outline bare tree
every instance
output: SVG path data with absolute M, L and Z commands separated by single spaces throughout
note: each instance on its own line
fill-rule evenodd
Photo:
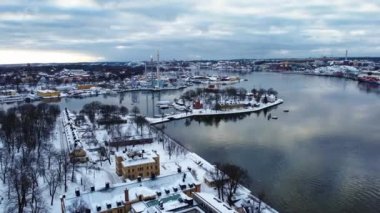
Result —
M 124 106 L 121 106 L 119 109 L 120 113 L 122 116 L 126 116 L 128 113 L 128 108 Z
M 78 199 L 76 199 L 71 205 L 67 207 L 68 212 L 73 213 L 82 212 L 80 213 L 85 212 L 86 212 L 87 209 L 89 209 L 89 207 L 87 203 L 80 198 Z
M 218 198 L 224 200 L 224 195 L 223 190 L 225 182 L 227 178 L 227 176 L 222 170 L 223 164 L 218 162 L 216 162 L 214 168 L 210 171 L 207 172 L 208 176 L 212 179 L 212 183 L 216 188 L 218 192 Z
M 240 167 L 236 165 L 228 164 L 224 164 L 222 167 L 223 172 L 228 176 L 228 180 L 225 182 L 226 188 L 227 200 L 229 204 L 229 205 L 233 205 L 234 201 L 232 199 L 233 195 L 235 194 L 239 184 L 246 183 L 248 182 L 248 175 L 247 171 Z
M 11 158 L 10 154 L 7 149 L 2 148 L 1 150 L 0 148 L 0 170 L 1 174 L 0 179 L 2 180 L 3 184 L 6 184 L 6 179 L 10 166 Z
M 140 113 L 140 109 L 136 106 L 134 106 L 131 111 L 134 115 L 135 116 Z
M 56 170 L 55 168 L 47 171 L 45 175 L 45 179 L 48 184 L 49 192 L 50 197 L 51 195 L 51 203 L 49 204 L 53 205 L 54 197 L 56 193 L 57 189 L 60 184 L 60 178 L 58 170 L 58 167 Z M 60 166 L 58 165 L 53 165 L 56 166 Z
M 19 159 L 16 159 L 14 164 L 12 165 L 7 178 L 9 190 L 9 194 L 7 206 L 7 212 L 17 212 L 21 213 L 25 211 L 27 204 L 30 204 L 30 211 L 34 212 L 36 210 L 35 207 L 42 208 L 43 206 L 42 199 L 40 199 L 41 195 L 40 188 L 39 190 L 38 185 L 37 178 L 38 180 L 37 172 L 33 169 L 32 165 L 34 164 L 33 155 L 29 158 L 23 157 Z
M 61 165 L 62 170 L 64 179 L 63 181 L 64 185 L 64 191 L 67 192 L 67 187 L 68 189 L 67 183 L 70 167 L 70 161 L 69 157 L 63 149 L 59 154 L 58 158 Z
M 143 116 L 136 116 L 134 119 L 135 124 L 136 122 L 137 128 L 140 128 L 140 133 L 142 137 L 143 134 L 143 128 L 146 124 L 147 125 L 148 122 L 146 120 Z
M 175 142 L 171 141 L 169 141 L 166 145 L 166 151 L 168 152 L 169 158 L 170 160 L 177 146 L 177 144 Z

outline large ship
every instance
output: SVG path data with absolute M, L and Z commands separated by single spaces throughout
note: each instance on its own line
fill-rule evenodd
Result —
M 25 100 L 25 96 L 23 95 L 18 94 L 16 90 L 1 90 L 0 93 L 0 103 L 5 103 L 20 102 Z
M 374 83 L 375 84 L 380 84 L 380 72 L 378 71 L 362 71 L 358 76 L 358 80 L 362 82 Z

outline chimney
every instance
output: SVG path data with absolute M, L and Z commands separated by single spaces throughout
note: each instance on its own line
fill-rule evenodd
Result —
M 78 197 L 80 196 L 80 192 L 78 188 L 75 190 L 75 194 L 77 198 Z
M 95 190 L 95 186 L 91 186 L 90 188 L 91 192 L 94 192 Z
M 185 203 L 186 203 L 191 206 L 193 205 L 193 199 L 191 198 L 187 198 L 189 199 L 185 199 Z
M 179 166 L 177 169 L 178 174 L 179 173 L 181 173 L 181 168 Z
M 112 205 L 111 203 L 107 203 L 107 205 L 106 203 L 107 209 L 111 209 Z
M 96 208 L 96 209 L 99 213 L 101 210 L 101 206 L 97 205 Z
M 129 200 L 129 192 L 127 187 L 124 191 L 125 199 L 126 202 L 130 201 Z
M 105 183 L 105 188 L 108 189 L 110 188 L 110 183 L 108 182 Z

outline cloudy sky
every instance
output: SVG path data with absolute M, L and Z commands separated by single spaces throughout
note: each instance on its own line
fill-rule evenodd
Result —
M 298 57 L 343 56 L 347 48 L 350 56 L 380 56 L 380 0 L 228 0 L 94 0 L 0 0 L 0 63 L 54 62 L 101 61 L 118 61 L 147 60 L 159 48 L 162 59 L 210 59 Z

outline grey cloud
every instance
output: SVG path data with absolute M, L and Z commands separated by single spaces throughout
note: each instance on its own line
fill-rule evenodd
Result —
M 379 31 L 375 30 L 379 22 L 379 16 L 375 16 L 373 9 L 366 12 L 360 11 L 350 7 L 344 8 L 332 7 L 325 3 L 311 6 L 301 1 L 297 4 L 281 5 L 272 5 L 279 13 L 252 14 L 218 13 L 213 13 L 194 9 L 202 2 L 198 1 L 185 1 L 181 3 L 170 1 L 94 1 L 95 7 L 83 7 L 65 8 L 43 3 L 39 1 L 15 1 L 11 4 L 0 3 L 0 47 L 21 49 L 26 48 L 60 50 L 69 50 L 84 53 L 94 53 L 109 61 L 132 60 L 145 60 L 157 49 L 161 50 L 163 58 L 188 59 L 193 56 L 200 56 L 205 59 L 224 58 L 302 57 L 315 56 L 321 56 L 317 49 L 331 49 L 332 54 L 340 54 L 341 49 L 353 49 L 352 54 L 356 56 L 374 56 L 379 54 L 372 46 L 380 43 L 376 35 Z M 305 14 L 305 18 L 299 17 L 297 12 Z M 323 32 L 335 32 L 334 36 Z M 115 48 L 122 45 L 126 48 Z M 250 5 L 244 2 L 244 6 Z

